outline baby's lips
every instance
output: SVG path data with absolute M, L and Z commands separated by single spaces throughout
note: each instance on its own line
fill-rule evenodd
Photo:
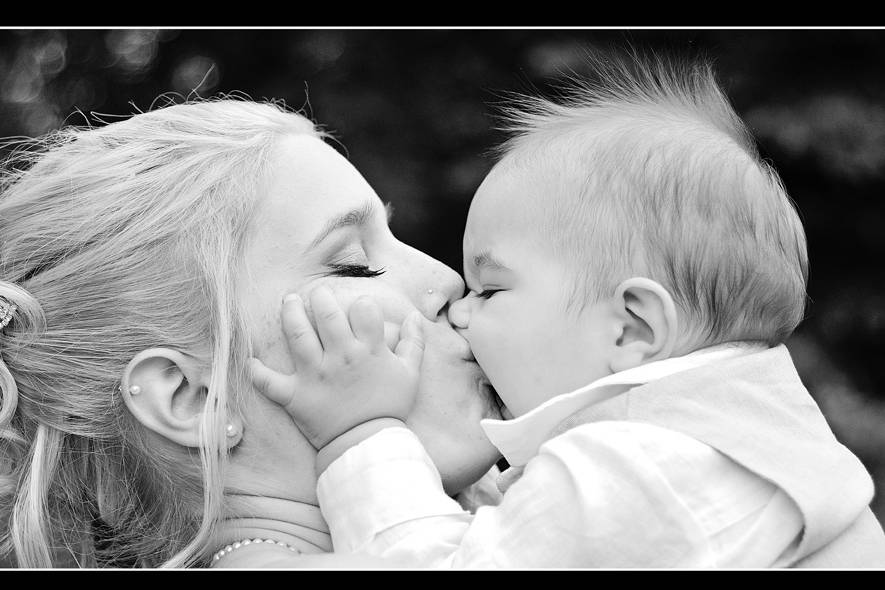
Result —
M 459 329 L 455 329 L 454 331 L 457 335 L 458 344 L 461 358 L 470 362 L 476 362 L 476 360 L 469 343 L 466 338 L 464 338 Z
M 464 355 L 463 356 L 465 360 L 473 362 L 476 362 L 475 356 L 473 355 L 472 350 L 468 345 L 465 349 Z

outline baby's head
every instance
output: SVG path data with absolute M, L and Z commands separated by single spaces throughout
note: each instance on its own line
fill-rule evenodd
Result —
M 632 59 L 600 60 L 595 64 L 601 83 L 572 81 L 564 100 L 553 102 L 539 98 L 524 98 L 506 114 L 514 135 L 501 147 L 501 158 L 480 186 L 471 205 L 464 237 L 464 273 L 470 293 L 451 307 L 450 318 L 469 341 L 475 356 L 511 413 L 517 417 L 556 395 L 576 389 L 606 375 L 722 342 L 755 340 L 773 346 L 784 341 L 803 318 L 807 274 L 806 242 L 801 222 L 775 171 L 759 157 L 751 136 L 722 93 L 708 64 Z

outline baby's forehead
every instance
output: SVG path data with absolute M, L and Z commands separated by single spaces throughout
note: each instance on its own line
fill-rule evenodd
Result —
M 499 219 L 527 225 L 529 229 L 536 225 L 539 219 L 562 215 L 575 208 L 575 199 L 585 192 L 588 186 L 598 184 L 613 175 L 604 168 L 605 162 L 597 162 L 590 153 L 581 154 L 568 150 L 566 146 L 550 144 L 545 146 L 532 146 L 508 152 L 492 169 L 478 188 L 471 203 L 470 215 L 484 220 Z
M 552 219 L 548 214 L 551 200 L 549 183 L 534 181 L 541 176 L 534 171 L 517 168 L 502 167 L 494 169 L 487 177 L 477 191 L 471 204 L 465 229 L 463 244 L 465 257 L 470 258 L 487 253 L 523 252 L 526 248 L 535 249 L 550 241 L 549 231 Z
M 467 223 L 468 229 L 475 227 L 488 231 L 493 228 L 506 228 L 522 225 L 531 225 L 532 218 L 544 201 L 548 201 L 546 183 L 541 181 L 541 172 L 528 167 L 501 162 L 492 169 L 478 188 L 471 202 Z

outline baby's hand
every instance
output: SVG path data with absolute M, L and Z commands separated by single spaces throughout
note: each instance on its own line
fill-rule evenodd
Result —
M 368 297 L 357 298 L 345 315 L 329 288 L 321 287 L 313 291 L 310 299 L 317 330 L 310 323 L 302 299 L 295 294 L 286 297 L 282 309 L 282 326 L 295 367 L 295 374 L 287 375 L 270 369 L 257 359 L 250 359 L 251 380 L 259 392 L 285 408 L 314 447 L 320 449 L 337 437 L 359 425 L 378 418 L 405 419 L 412 407 L 418 389 L 419 372 L 424 346 L 420 314 L 416 312 L 406 318 L 400 331 L 400 340 L 392 352 L 385 342 L 383 317 L 380 308 Z

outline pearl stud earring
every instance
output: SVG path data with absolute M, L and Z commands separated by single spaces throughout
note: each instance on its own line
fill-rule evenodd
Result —
M 433 294 L 434 292 L 434 290 L 432 289 L 428 289 L 427 292 L 427 294 Z
M 232 424 L 228 423 L 226 427 L 226 434 L 228 437 L 232 437 L 236 436 L 237 432 L 237 431 L 236 427 Z
M 140 386 L 136 385 L 131 385 L 128 390 L 131 396 L 132 395 L 136 395 L 140 394 L 141 390 Z

